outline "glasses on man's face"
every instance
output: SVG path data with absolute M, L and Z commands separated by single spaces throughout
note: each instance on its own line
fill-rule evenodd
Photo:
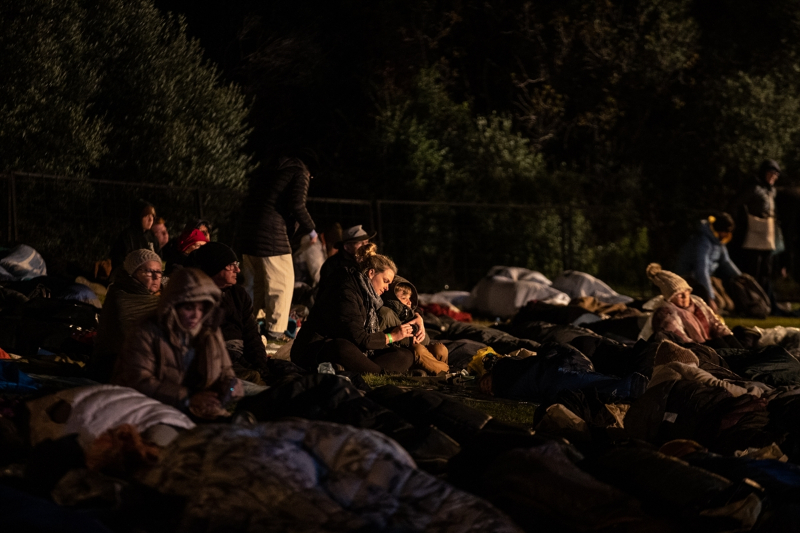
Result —
M 237 261 L 226 266 L 225 269 L 229 271 L 234 271 L 239 269 L 240 267 L 240 263 Z
M 142 272 L 146 277 L 157 278 L 161 278 L 163 275 L 163 271 L 159 270 L 147 270 L 143 269 L 139 271 Z

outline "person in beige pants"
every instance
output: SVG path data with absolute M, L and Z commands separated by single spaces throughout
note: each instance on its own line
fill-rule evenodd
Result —
M 251 178 L 248 194 L 243 205 L 241 252 L 244 286 L 253 300 L 255 315 L 262 309 L 266 316 L 267 335 L 274 339 L 283 339 L 288 323 L 294 286 L 294 272 L 289 237 L 296 234 L 301 235 L 310 234 L 313 242 L 317 237 L 313 221 L 306 208 L 306 199 L 311 176 L 307 167 L 299 158 L 284 155 L 274 159 L 265 166 L 266 171 L 255 175 Z

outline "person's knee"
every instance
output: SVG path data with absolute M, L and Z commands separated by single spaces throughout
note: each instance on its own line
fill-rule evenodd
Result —
M 428 345 L 428 349 L 437 360 L 443 362 L 448 362 L 448 349 L 441 343 L 432 343 Z

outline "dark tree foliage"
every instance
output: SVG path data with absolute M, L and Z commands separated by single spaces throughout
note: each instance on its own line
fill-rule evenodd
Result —
M 415 0 L 376 2 L 338 1 L 241 1 L 231 10 L 179 0 L 160 0 L 159 5 L 188 15 L 191 29 L 210 47 L 208 51 L 254 100 L 254 151 L 286 138 L 305 143 L 319 152 L 323 168 L 315 185 L 315 194 L 466 200 L 564 202 L 603 207 L 602 222 L 591 226 L 608 237 L 634 234 L 642 224 L 648 227 L 660 253 L 670 255 L 698 213 L 725 207 L 734 192 L 764 157 L 777 158 L 788 168 L 782 183 L 787 185 L 798 162 L 800 63 L 800 5 L 789 0 L 738 2 L 730 0 L 537 0 Z M 480 129 L 487 122 L 505 136 L 481 136 Z M 522 135 L 516 149 L 496 152 L 518 134 Z
M 1 0 L 0 13 L 0 169 L 67 174 L 93 173 L 104 178 L 167 184 L 242 188 L 251 163 L 244 151 L 247 136 L 245 99 L 236 86 L 222 83 L 216 69 L 203 59 L 198 41 L 187 38 L 184 20 L 161 14 L 150 0 L 73 0 L 63 1 L 33 0 L 22 2 Z

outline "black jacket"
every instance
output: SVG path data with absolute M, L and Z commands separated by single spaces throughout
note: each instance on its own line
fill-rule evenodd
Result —
M 223 289 L 220 307 L 224 313 L 224 318 L 220 328 L 225 341 L 234 340 L 243 340 L 243 355 L 244 361 L 239 361 L 241 365 L 256 370 L 262 370 L 266 368 L 267 360 L 266 352 L 259 333 L 253 310 L 253 303 L 246 290 L 240 284 Z
M 240 249 L 243 254 L 260 257 L 267 257 L 291 254 L 289 238 L 296 233 L 307 234 L 314 230 L 314 223 L 306 208 L 307 194 L 310 182 L 310 175 L 304 163 L 296 158 L 285 158 L 280 161 L 276 168 L 272 169 L 265 175 L 258 175 L 251 178 L 249 190 L 242 209 L 243 214 L 241 232 L 242 236 Z
M 134 250 L 143 249 L 149 249 L 157 253 L 160 253 L 160 246 L 154 233 L 150 230 L 143 230 L 141 224 L 142 219 L 141 215 L 145 208 L 153 205 L 142 201 L 135 204 L 131 210 L 129 227 L 122 232 L 120 234 L 112 245 L 110 255 L 112 263 L 112 270 L 121 267 L 127 255 Z
M 308 369 L 315 369 L 317 364 L 316 357 L 326 339 L 344 339 L 351 342 L 364 352 L 368 350 L 378 350 L 386 347 L 386 337 L 382 332 L 368 333 L 366 327 L 369 305 L 356 277 L 361 275 L 356 269 L 341 269 L 332 273 L 328 281 L 329 285 L 325 292 L 320 294 L 307 319 L 300 329 L 291 351 L 292 362 Z
M 348 268 L 357 269 L 358 264 L 354 256 L 342 248 L 334 255 L 328 258 L 323 264 L 320 270 L 320 279 L 318 285 L 320 294 L 324 290 L 327 285 L 329 280 L 335 272 L 343 271 Z

